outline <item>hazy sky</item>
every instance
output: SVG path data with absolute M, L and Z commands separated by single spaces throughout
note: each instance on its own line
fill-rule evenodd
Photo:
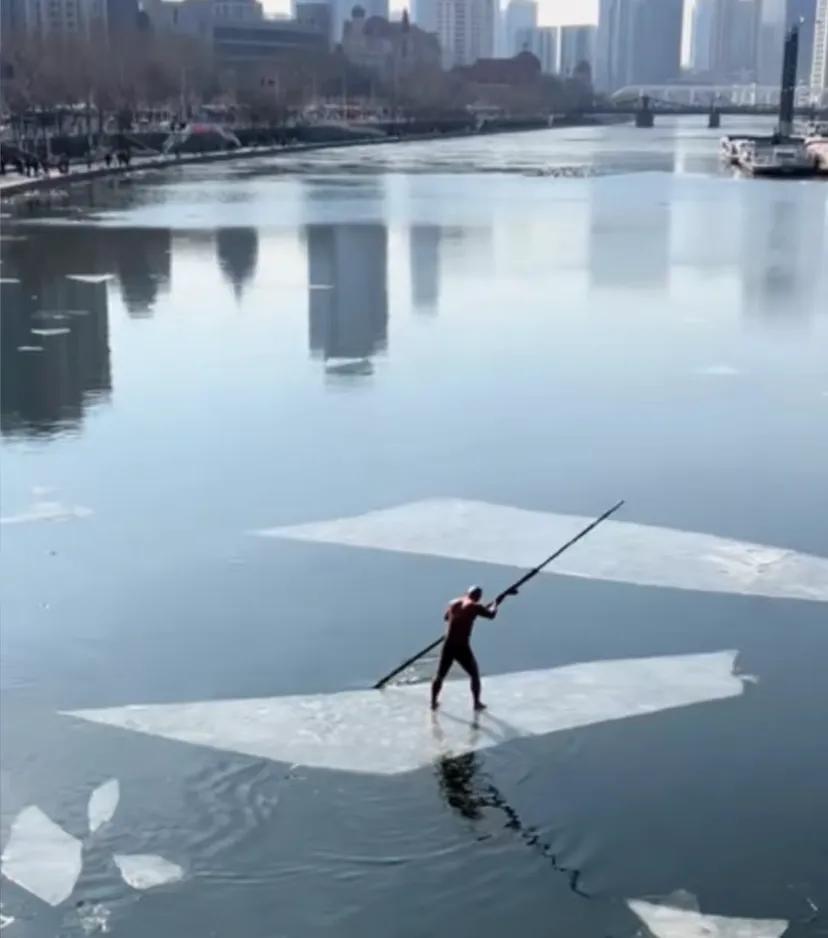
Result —
M 553 25 L 561 23 L 592 23 L 597 22 L 598 0 L 538 0 L 539 12 L 539 18 L 541 25 Z M 270 13 L 290 13 L 290 0 L 263 0 L 264 9 Z M 409 0 L 390 0 L 392 10 L 411 6 Z

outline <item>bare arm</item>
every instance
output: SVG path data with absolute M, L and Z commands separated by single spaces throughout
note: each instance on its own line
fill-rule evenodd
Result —
M 486 619 L 494 619 L 497 614 L 498 605 L 494 602 L 486 606 L 478 603 L 475 609 L 475 614 Z

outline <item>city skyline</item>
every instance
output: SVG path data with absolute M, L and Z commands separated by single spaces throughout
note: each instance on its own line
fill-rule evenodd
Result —
M 598 16 L 598 0 L 538 0 L 539 25 L 561 25 L 596 24 Z M 271 15 L 285 15 L 291 13 L 291 0 L 263 0 L 264 10 Z M 404 9 L 411 9 L 414 0 L 391 0 L 390 7 L 392 13 Z M 505 10 L 506 1 L 502 5 Z

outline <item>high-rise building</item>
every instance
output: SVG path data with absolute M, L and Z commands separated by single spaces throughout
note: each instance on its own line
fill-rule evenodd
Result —
M 780 79 L 786 27 L 786 0 L 762 0 L 759 10 L 759 21 L 757 33 L 756 78 L 759 84 L 770 85 L 778 83 Z
M 711 71 L 715 80 L 723 83 L 755 81 L 757 76 L 757 59 L 761 6 L 761 0 L 716 0 L 712 30 L 711 57 Z
M 520 33 L 536 28 L 538 15 L 537 4 L 531 0 L 510 0 L 504 15 L 504 46 L 503 51 L 504 57 L 512 57 L 522 50 L 518 37 Z
M 566 25 L 560 27 L 558 70 L 562 76 L 571 76 L 578 65 L 585 62 L 594 68 L 596 34 L 597 28 L 593 25 Z
M 107 27 L 109 34 L 116 36 L 128 36 L 136 30 L 139 18 L 139 5 L 138 0 L 105 0 Z
M 494 52 L 496 15 L 496 0 L 439 0 L 439 36 L 445 67 L 451 68 L 455 66 L 472 65 L 477 59 L 493 57 Z
M 434 33 L 438 33 L 439 29 L 439 0 L 413 0 L 412 7 L 412 22 L 421 29 L 427 32 Z
M 596 87 L 603 91 L 613 91 L 626 85 L 672 82 L 679 77 L 683 18 L 683 0 L 600 0 L 598 31 L 596 45 Z
M 797 76 L 798 81 L 807 84 L 810 79 L 814 42 L 817 0 L 787 0 L 786 21 L 787 28 L 799 22 L 800 28 L 799 57 Z
M 717 0 L 695 0 L 692 17 L 690 44 L 690 68 L 697 73 L 706 73 L 711 70 L 713 29 L 715 10 Z
M 25 0 L 25 21 L 28 32 L 43 38 L 58 36 L 87 36 L 93 25 L 99 23 L 105 27 L 106 4 L 101 0 Z
M 527 51 L 533 54 L 540 62 L 542 74 L 556 74 L 559 70 L 559 32 L 557 27 L 536 27 L 519 30 L 516 36 L 518 47 L 517 52 Z
M 8 39 L 11 36 L 22 33 L 26 30 L 27 23 L 26 16 L 26 4 L 25 0 L 3 0 L 0 3 L 0 34 Z
M 811 75 L 811 95 L 815 103 L 824 103 L 828 94 L 828 0 L 819 0 L 816 16 L 813 47 L 813 53 Z

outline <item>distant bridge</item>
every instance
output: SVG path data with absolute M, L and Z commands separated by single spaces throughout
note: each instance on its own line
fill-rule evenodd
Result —
M 636 110 L 644 96 L 649 97 L 651 106 L 655 111 L 681 113 L 705 113 L 714 107 L 725 113 L 773 113 L 779 108 L 780 86 L 752 84 L 643 84 L 626 86 L 614 92 L 609 99 L 610 106 L 617 110 Z M 795 94 L 795 106 L 804 113 L 819 103 L 813 101 L 810 87 L 804 84 L 797 87 Z

